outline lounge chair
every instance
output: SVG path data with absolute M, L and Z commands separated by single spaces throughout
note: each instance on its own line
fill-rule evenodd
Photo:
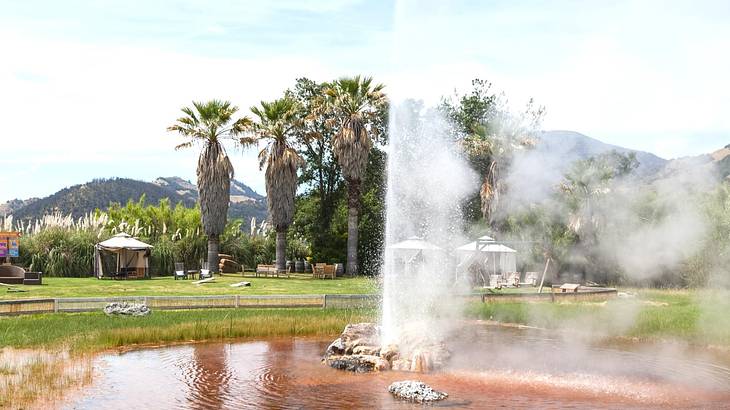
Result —
M 175 265 L 174 280 L 181 279 L 186 279 L 188 278 L 186 270 L 184 268 L 184 264 L 182 263 L 176 262 Z
M 490 275 L 489 278 L 489 288 L 497 289 L 501 289 L 503 285 L 503 279 L 502 275 Z
M 526 272 L 524 282 L 521 284 L 533 286 L 537 286 L 537 284 L 539 273 L 537 272 Z
M 199 276 L 200 281 L 201 280 L 213 277 L 213 273 L 210 271 L 208 262 L 203 262 L 202 265 Z
M 520 273 L 518 272 L 508 272 L 507 275 L 506 286 L 513 287 L 519 287 L 520 285 Z

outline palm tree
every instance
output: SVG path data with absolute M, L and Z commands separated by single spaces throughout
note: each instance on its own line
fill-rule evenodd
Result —
M 212 272 L 218 272 L 219 237 L 225 229 L 230 196 L 230 181 L 235 174 L 222 142 L 227 139 L 233 139 L 250 124 L 250 119 L 243 117 L 233 122 L 233 115 L 239 110 L 228 101 L 212 100 L 207 102 L 194 102 L 192 107 L 185 107 L 181 110 L 185 115 L 177 119 L 175 124 L 169 127 L 168 131 L 177 132 L 188 140 L 176 146 L 176 150 L 190 147 L 197 143 L 203 143 L 203 148 L 198 159 L 197 170 L 197 182 L 202 224 L 208 239 L 208 250 L 207 261 Z
M 266 167 L 265 176 L 268 210 L 277 233 L 276 238 L 276 265 L 279 270 L 285 270 L 286 234 L 294 216 L 294 201 L 297 185 L 297 170 L 303 162 L 296 150 L 292 147 L 295 137 L 294 131 L 300 123 L 300 112 L 299 107 L 295 100 L 289 97 L 285 97 L 271 102 L 261 102 L 260 107 L 252 107 L 251 111 L 258 119 L 252 123 L 249 129 L 253 132 L 252 136 L 240 138 L 241 145 L 253 145 L 262 142 L 267 143 L 259 154 L 260 168 Z
M 325 87 L 324 107 L 333 114 L 336 120 L 338 129 L 332 139 L 333 150 L 341 167 L 348 186 L 348 226 L 347 265 L 346 270 L 349 275 L 356 275 L 358 268 L 357 250 L 358 246 L 358 221 L 361 198 L 361 182 L 367 166 L 369 153 L 373 144 L 368 128 L 372 129 L 387 103 L 382 84 L 374 85 L 370 77 L 355 76 L 351 78 L 340 78 Z

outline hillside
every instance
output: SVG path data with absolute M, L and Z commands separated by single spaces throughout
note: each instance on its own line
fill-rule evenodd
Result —
M 110 203 L 125 203 L 131 200 L 137 200 L 144 194 L 147 203 L 155 204 L 165 197 L 173 204 L 181 203 L 189 207 L 194 206 L 198 198 L 198 193 L 195 185 L 178 177 L 158 178 L 152 182 L 148 182 L 124 178 L 100 179 L 66 188 L 44 198 L 25 201 L 14 200 L 0 206 L 11 211 L 15 219 L 33 219 L 48 213 L 59 212 L 77 217 L 81 216 L 97 208 L 106 209 Z M 267 213 L 265 198 L 240 181 L 233 181 L 231 185 L 231 206 L 229 210 L 229 217 L 247 220 L 254 216 L 260 220 L 265 218 Z
M 642 177 L 648 177 L 655 174 L 661 170 L 669 161 L 647 152 L 633 150 L 618 146 L 605 143 L 598 140 L 576 132 L 575 131 L 551 131 L 543 132 L 540 137 L 540 141 L 535 149 L 540 153 L 555 158 L 560 158 L 560 162 L 565 165 L 563 170 L 567 170 L 570 164 L 577 160 L 585 159 L 615 150 L 620 153 L 635 153 L 639 164 L 637 170 L 637 174 Z

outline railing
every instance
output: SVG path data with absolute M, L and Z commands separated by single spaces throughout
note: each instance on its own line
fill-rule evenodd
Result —
M 101 311 L 108 303 L 115 302 L 143 303 L 154 310 L 173 310 L 219 308 L 305 308 L 346 309 L 377 308 L 381 299 L 380 295 L 352 294 L 321 294 L 317 295 L 222 295 L 200 296 L 138 296 L 83 298 L 58 298 L 7 300 L 0 301 L 0 316 L 60 312 L 86 312 Z M 582 288 L 576 293 L 514 293 L 492 294 L 473 293 L 459 296 L 471 301 L 480 301 L 484 303 L 514 301 L 571 299 L 582 300 L 590 300 L 605 299 L 616 296 L 616 289 L 604 288 Z
M 59 298 L 8 300 L 0 301 L 0 315 L 14 315 L 59 312 L 85 312 L 100 311 L 109 303 L 116 302 L 143 303 L 152 309 L 172 310 L 218 308 L 351 308 L 373 308 L 377 306 L 381 297 L 377 295 L 338 295 L 255 295 L 167 296 L 135 296 L 113 297 L 83 298 Z

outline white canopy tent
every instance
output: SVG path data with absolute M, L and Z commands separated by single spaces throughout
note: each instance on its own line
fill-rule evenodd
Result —
M 492 238 L 488 236 L 482 236 L 476 240 L 467 244 L 461 246 L 456 249 L 457 258 L 460 266 L 465 263 L 484 263 L 487 270 L 489 270 L 494 274 L 502 274 L 510 272 L 516 272 L 516 250 L 498 243 Z
M 428 260 L 444 262 L 446 257 L 446 251 L 442 248 L 427 241 L 419 237 L 410 237 L 408 239 L 386 247 L 386 258 L 390 257 L 403 264 L 406 271 L 418 264 Z
M 140 241 L 125 233 L 120 233 L 111 238 L 95 245 L 95 253 L 94 266 L 95 276 L 100 279 L 105 276 L 110 276 L 112 277 L 122 275 L 126 277 L 149 277 L 149 254 L 153 246 Z M 102 259 L 102 252 L 112 253 L 116 255 L 116 271 L 105 274 Z

